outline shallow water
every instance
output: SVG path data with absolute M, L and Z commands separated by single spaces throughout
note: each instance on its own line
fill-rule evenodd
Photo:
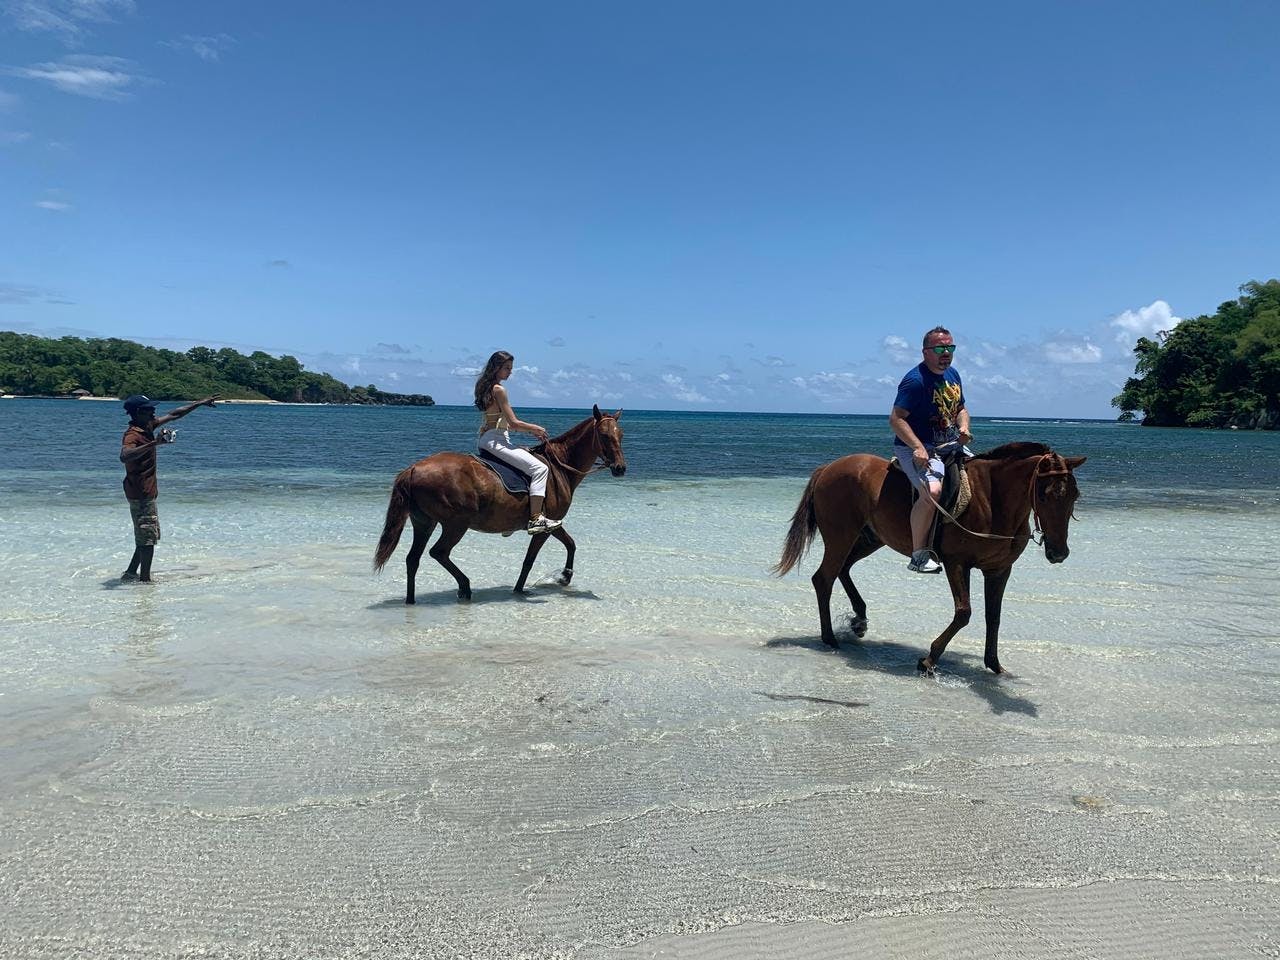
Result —
M 115 454 L 119 417 L 86 405 L 2 402 L 6 499 L 0 510 L 0 869 L 0 956 L 548 956 L 733 955 L 749 932 L 763 955 L 847 955 L 851 942 L 917 957 L 946 944 L 1016 943 L 1021 956 L 1272 956 L 1279 913 L 1277 851 L 1280 507 L 1259 474 L 1278 465 L 1275 435 L 1178 433 L 1096 424 L 981 425 L 980 437 L 1045 439 L 1088 456 L 1070 560 L 1052 567 L 1030 549 L 1015 568 L 1005 603 L 1000 656 L 1014 676 L 996 679 L 982 669 L 981 604 L 931 680 L 917 676 L 914 663 L 951 614 L 943 579 L 912 576 L 885 550 L 853 568 L 872 617 L 867 638 L 830 653 L 818 641 L 808 556 L 787 579 L 768 576 L 809 468 L 879 437 L 880 425 L 852 418 L 728 419 L 625 413 L 628 476 L 593 475 L 579 492 L 568 525 L 579 546 L 572 587 L 554 586 L 563 551 L 551 542 L 537 561 L 529 597 L 511 595 L 525 541 L 470 534 L 453 554 L 473 580 L 474 602 L 457 604 L 452 580 L 426 558 L 415 608 L 402 604 L 404 543 L 380 577 L 369 571 L 391 474 L 416 454 L 468 436 L 469 412 L 233 408 L 193 413 L 160 464 L 162 540 L 153 587 L 116 582 L 131 547 Z M 676 456 L 654 432 L 707 438 L 698 457 Z M 422 451 L 394 449 L 406 423 L 424 426 Z M 804 948 L 769 939 L 791 923 Z M 1235 471 L 1223 494 L 1213 493 L 1217 466 Z M 1178 455 L 1155 456 L 1160 436 L 1178 439 Z M 566 428 L 578 415 L 547 412 L 544 423 Z M 817 456 L 800 451 L 809 426 Z

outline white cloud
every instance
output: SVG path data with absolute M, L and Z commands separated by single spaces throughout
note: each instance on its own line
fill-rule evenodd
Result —
M 1044 355 L 1050 362 L 1064 364 L 1089 364 L 1101 362 L 1103 355 L 1101 348 L 1085 339 L 1083 343 L 1076 343 L 1065 341 L 1048 341 L 1043 345 Z
M 671 397 L 682 402 L 707 402 L 709 398 L 700 393 L 692 386 L 687 384 L 682 377 L 672 374 L 664 374 L 661 379 Z
M 44 209 L 57 212 L 67 212 L 73 209 L 72 205 L 66 202 L 55 200 L 42 200 L 36 202 L 35 206 Z
M 1001 389 L 1010 391 L 1020 394 L 1026 393 L 1027 389 L 1025 385 L 1002 375 L 995 375 L 990 377 L 980 378 L 978 382 L 986 386 L 999 390 Z
M 164 45 L 176 50 L 190 51 L 206 62 L 216 62 L 220 61 L 222 54 L 235 44 L 235 38 L 225 33 L 209 36 L 184 35 L 177 40 L 164 42 Z
M 116 14 L 132 14 L 136 9 L 134 0 L 5 0 L 0 6 L 0 11 L 21 30 L 28 32 L 47 32 L 56 34 L 69 46 L 77 43 L 87 34 L 86 23 L 112 23 Z
M 478 377 L 482 371 L 482 368 L 478 366 L 470 366 L 456 365 L 450 371 L 450 375 L 455 377 L 472 378 Z
M 31 138 L 31 133 L 24 131 L 0 131 L 0 143 L 7 144 L 17 144 L 25 142 Z
M 722 372 L 717 374 L 714 379 L 718 381 L 726 382 L 732 379 L 729 373 Z
M 55 62 L 47 62 L 24 68 L 9 68 L 8 72 L 14 76 L 45 82 L 66 93 L 104 100 L 122 100 L 130 95 L 128 87 L 145 82 L 146 78 L 134 71 L 132 61 L 117 57 L 101 56 L 72 55 Z
M 894 362 L 905 363 L 917 358 L 916 354 L 905 339 L 899 336 L 889 335 L 882 340 L 882 348 Z
M 1135 310 L 1127 310 L 1112 320 L 1110 325 L 1117 330 L 1116 341 L 1127 347 L 1131 347 L 1139 337 L 1154 337 L 1158 332 L 1171 330 L 1182 321 L 1182 318 L 1174 316 L 1170 305 L 1162 300 L 1157 300 L 1146 306 Z

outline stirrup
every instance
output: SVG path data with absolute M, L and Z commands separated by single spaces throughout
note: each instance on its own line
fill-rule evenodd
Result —
M 942 565 L 935 559 L 931 551 L 926 549 L 914 552 L 908 565 L 908 570 L 915 573 L 932 574 L 940 573 L 943 569 Z

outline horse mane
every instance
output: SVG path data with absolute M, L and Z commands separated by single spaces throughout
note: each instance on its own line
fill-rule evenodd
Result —
M 975 459 L 988 460 L 998 460 L 1019 459 L 1052 452 L 1050 447 L 1042 443 L 1025 441 L 1018 441 L 1005 444 L 986 452 L 977 454 Z
M 594 423 L 594 417 L 588 417 L 583 421 L 573 426 L 563 433 L 528 448 L 531 452 L 539 454 L 546 455 L 548 444 L 555 444 L 562 449 L 578 439 L 578 434 L 585 431 L 586 426 Z

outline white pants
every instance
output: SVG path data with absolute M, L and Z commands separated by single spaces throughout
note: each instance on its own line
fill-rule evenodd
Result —
M 544 496 L 548 471 L 547 465 L 530 453 L 524 448 L 511 443 L 508 432 L 495 429 L 490 429 L 478 437 L 478 448 L 485 451 L 509 464 L 530 477 L 530 496 Z

